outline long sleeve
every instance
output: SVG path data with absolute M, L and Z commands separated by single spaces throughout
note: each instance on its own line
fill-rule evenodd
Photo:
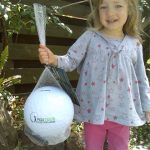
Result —
M 139 86 L 140 95 L 142 107 L 143 107 L 143 111 L 148 112 L 150 112 L 150 91 L 149 82 L 146 74 L 143 58 L 143 49 L 141 44 L 137 43 L 137 60 L 135 66 L 135 71 L 136 73 Z
M 69 49 L 66 55 L 60 56 L 58 56 L 58 67 L 64 69 L 66 71 L 71 71 L 77 68 L 80 64 L 84 58 L 86 54 L 87 49 L 91 36 L 92 32 L 88 31 L 87 31 L 83 33 L 78 39 Z

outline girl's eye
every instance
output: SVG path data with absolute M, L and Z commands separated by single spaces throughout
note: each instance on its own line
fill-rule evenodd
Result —
M 100 9 L 106 9 L 108 7 L 106 6 L 100 6 Z
M 117 5 L 114 7 L 119 8 L 124 7 L 121 5 Z

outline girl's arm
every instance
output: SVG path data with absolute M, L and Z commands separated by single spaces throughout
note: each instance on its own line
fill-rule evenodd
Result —
M 88 45 L 91 38 L 92 32 L 88 31 L 87 31 L 81 35 L 78 39 L 69 49 L 66 55 L 60 56 L 56 55 L 49 49 L 45 46 L 44 45 L 40 45 L 39 50 L 39 59 L 42 64 L 51 64 L 63 69 L 66 71 L 71 71 L 78 67 L 81 62 L 85 56 L 85 55 L 87 51 Z
M 141 44 L 139 43 L 137 43 L 137 59 L 136 63 L 135 68 L 136 73 L 139 85 L 140 96 L 143 109 L 144 112 L 145 110 L 147 117 L 148 121 L 150 121 L 150 91 L 149 82 L 146 74 L 143 58 L 143 49 Z
M 57 66 L 60 68 L 64 69 L 66 71 L 71 71 L 77 68 L 80 64 L 84 58 L 86 54 L 88 48 L 89 42 L 91 38 L 92 34 L 92 32 L 88 31 L 87 31 L 81 35 L 78 39 L 69 49 L 66 55 L 61 56 L 57 56 Z

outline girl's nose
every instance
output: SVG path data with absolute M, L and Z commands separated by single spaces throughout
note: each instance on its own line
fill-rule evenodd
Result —
M 115 9 L 112 7 L 108 7 L 107 12 L 107 13 L 109 16 L 113 16 L 115 13 Z

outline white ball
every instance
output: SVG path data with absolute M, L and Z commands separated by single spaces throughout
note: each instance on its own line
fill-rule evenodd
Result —
M 28 97 L 24 107 L 24 119 L 25 125 L 28 130 L 27 136 L 28 134 L 29 136 L 28 137 L 35 143 L 39 145 L 54 145 L 60 143 L 64 141 L 69 137 L 70 133 L 70 126 L 72 122 L 73 118 L 74 112 L 73 104 L 70 98 L 64 91 L 59 88 L 50 86 L 45 86 L 47 87 L 42 87 L 37 89 L 31 93 L 29 97 Z

